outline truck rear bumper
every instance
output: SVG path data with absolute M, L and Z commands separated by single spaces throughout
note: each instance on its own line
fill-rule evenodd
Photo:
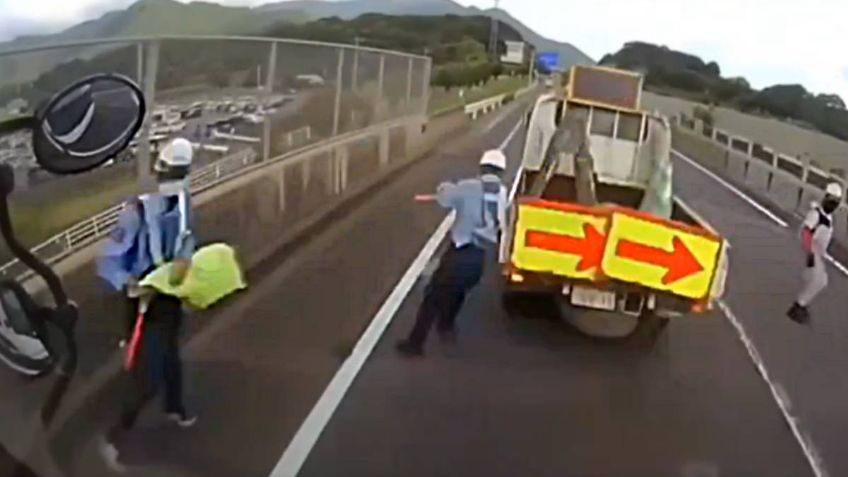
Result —
M 698 302 L 663 293 L 658 293 L 644 287 L 612 282 L 600 284 L 568 279 L 556 276 L 512 269 L 506 270 L 503 276 L 503 289 L 505 293 L 516 294 L 547 294 L 569 303 L 572 307 L 619 313 L 636 317 L 648 312 L 663 318 L 671 318 L 693 313 L 697 313 L 707 310 Z

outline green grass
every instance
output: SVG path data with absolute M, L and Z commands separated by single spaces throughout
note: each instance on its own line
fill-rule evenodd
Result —
M 432 87 L 430 103 L 428 109 L 431 115 L 439 115 L 488 98 L 502 94 L 514 93 L 527 85 L 527 77 L 503 77 L 496 80 L 490 81 L 481 87 L 465 88 L 464 97 L 460 98 L 459 94 L 460 88 L 452 88 L 449 92 L 442 88 Z
M 89 188 L 83 194 L 62 194 L 66 196 L 46 201 L 49 205 L 23 203 L 13 202 L 10 213 L 14 227 L 20 239 L 29 246 L 34 246 L 47 240 L 66 229 L 120 202 L 138 191 L 138 187 L 135 181 L 127 177 L 102 182 L 99 187 Z

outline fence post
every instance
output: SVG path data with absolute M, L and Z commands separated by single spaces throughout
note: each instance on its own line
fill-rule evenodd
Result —
M 271 42 L 268 64 L 266 82 L 266 94 L 270 95 L 272 93 L 275 80 L 276 65 L 277 59 L 277 42 Z M 263 125 L 263 138 L 264 140 L 262 161 L 268 161 L 271 154 L 271 118 L 266 116 Z
M 144 46 L 143 42 L 138 42 L 136 45 L 137 58 L 136 71 L 136 79 L 138 84 L 141 85 L 144 80 L 143 72 L 144 52 Z
M 430 83 L 432 72 L 432 58 L 424 58 L 425 63 L 424 68 L 424 73 L 422 81 L 422 107 L 421 114 L 426 115 L 428 111 L 428 108 L 430 96 Z
M 158 40 L 152 40 L 147 45 L 147 49 L 146 68 L 144 76 L 143 90 L 147 104 L 147 111 L 141 134 L 140 135 L 138 165 L 138 179 L 141 184 L 143 191 L 152 190 L 154 185 L 152 176 L 150 142 L 151 122 L 152 115 L 155 104 L 155 91 L 159 57 L 159 49 L 160 45 Z
M 359 61 L 360 47 L 359 49 L 360 42 L 360 38 L 357 36 L 355 39 L 355 45 L 353 55 L 353 59 L 351 84 L 353 93 L 358 93 L 358 79 Z
M 343 80 L 344 48 L 339 48 L 336 82 L 336 93 L 334 106 L 333 127 L 332 132 L 333 136 L 337 136 L 339 131 L 340 112 Z
M 374 99 L 374 110 L 373 114 L 375 123 L 382 121 L 383 117 L 382 112 L 383 95 L 385 72 L 385 63 L 386 59 L 384 54 L 381 53 L 379 63 L 377 84 L 377 88 Z
M 408 63 L 407 87 L 406 92 L 406 108 L 408 111 L 411 100 L 412 94 L 412 83 L 413 63 L 414 59 L 410 56 Z

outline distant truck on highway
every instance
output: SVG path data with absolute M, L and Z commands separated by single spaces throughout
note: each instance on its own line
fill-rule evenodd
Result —
M 583 333 L 596 337 L 645 339 L 652 344 L 670 320 L 708 311 L 723 293 L 728 264 L 726 243 L 713 229 L 672 193 L 671 133 L 667 118 L 641 109 L 642 76 L 632 72 L 601 67 L 573 66 L 564 86 L 540 96 L 527 117 L 527 130 L 521 166 L 511 192 L 512 205 L 501 243 L 500 256 L 504 280 L 503 305 L 510 315 L 526 314 L 531 303 L 542 295 L 556 299 L 563 318 Z

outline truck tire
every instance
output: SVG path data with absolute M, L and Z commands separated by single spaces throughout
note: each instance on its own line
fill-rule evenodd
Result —
M 501 295 L 501 306 L 508 318 L 513 319 L 517 319 L 526 317 L 528 312 L 528 297 L 524 294 L 512 291 L 504 290 Z
M 631 337 L 632 341 L 638 345 L 651 347 L 659 340 L 669 323 L 669 319 L 663 318 L 649 312 L 645 312 L 639 318 L 639 324 Z
M 632 316 L 616 312 L 603 311 L 572 307 L 564 300 L 560 300 L 560 316 L 562 320 L 576 329 L 582 334 L 594 338 L 609 340 L 625 339 L 632 335 L 638 327 L 638 319 Z

